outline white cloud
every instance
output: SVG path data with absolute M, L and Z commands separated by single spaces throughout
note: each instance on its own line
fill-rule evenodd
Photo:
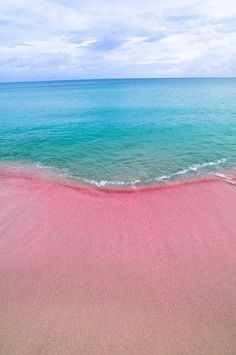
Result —
M 236 38 L 236 0 L 200 0 L 167 0 L 160 2 L 152 0 L 142 1 L 132 0 L 128 1 L 122 0 L 92 0 L 88 2 L 84 2 L 61 0 L 10 0 L 0 3 L 0 81 L 19 80 L 99 77 L 172 76 L 235 76 Z

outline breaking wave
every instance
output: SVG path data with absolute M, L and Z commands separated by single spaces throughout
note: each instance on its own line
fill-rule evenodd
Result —
M 88 179 L 82 178 L 83 182 L 99 187 L 108 186 L 119 187 L 126 186 L 124 187 L 131 186 L 136 186 L 157 183 L 166 182 L 182 177 L 182 178 L 187 177 L 193 176 L 194 172 L 197 176 L 197 173 L 208 167 L 217 167 L 227 162 L 227 158 L 223 158 L 215 161 L 206 162 L 201 164 L 195 164 L 191 165 L 184 169 L 175 172 L 171 174 L 162 175 L 152 178 L 144 180 L 136 179 L 128 181 L 118 180 L 103 180 L 97 181 L 92 179 Z
M 62 179 L 71 179 L 75 181 L 83 183 L 83 184 L 95 186 L 99 188 L 106 187 L 118 187 L 116 188 L 125 187 L 136 187 L 144 185 L 151 185 L 157 183 L 162 183 L 194 177 L 203 174 L 213 173 L 220 178 L 224 178 L 225 180 L 230 181 L 230 178 L 223 174 L 217 173 L 216 169 L 223 166 L 222 165 L 227 162 L 227 158 L 223 158 L 215 161 L 206 162 L 201 164 L 194 164 L 170 174 L 166 174 L 146 179 L 120 180 L 100 180 L 90 179 L 83 177 L 73 175 L 68 169 L 59 169 L 54 167 L 46 166 L 40 163 L 31 164 L 19 163 L 14 163 L 10 162 L 2 164 L 7 169 L 8 173 L 15 175 L 16 174 L 28 174 L 32 175 L 37 174 L 41 174 L 45 175 L 50 178 Z M 209 170 L 210 167 L 215 168 Z

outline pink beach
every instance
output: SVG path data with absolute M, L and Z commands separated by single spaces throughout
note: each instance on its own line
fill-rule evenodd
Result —
M 236 227 L 236 185 L 216 177 L 133 190 L 102 190 L 45 178 L 37 175 L 11 173 L 3 166 L 0 171 L 0 354 L 14 354 L 236 354 L 235 332 L 236 320 L 236 251 L 235 247 Z

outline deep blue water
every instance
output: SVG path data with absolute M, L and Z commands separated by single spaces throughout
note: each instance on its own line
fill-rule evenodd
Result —
M 66 81 L 0 84 L 0 162 L 16 162 L 32 164 L 38 167 L 48 167 L 79 179 L 102 185 L 143 184 L 180 179 L 236 166 L 236 79 L 153 79 Z

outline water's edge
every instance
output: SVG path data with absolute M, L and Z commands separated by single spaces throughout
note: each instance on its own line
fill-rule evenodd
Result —
M 60 172 L 50 168 L 36 165 L 6 163 L 0 163 L 0 184 L 1 182 L 1 178 L 19 179 L 35 181 L 40 180 L 49 183 L 57 184 L 72 188 L 95 190 L 98 191 L 119 192 L 146 191 L 177 186 L 201 182 L 207 182 L 221 180 L 236 186 L 236 168 L 228 170 L 223 170 L 203 174 L 192 177 L 186 177 L 183 179 L 164 181 L 160 179 L 148 184 L 119 185 L 113 184 L 101 184 L 85 179 L 80 179 L 60 173 Z M 175 174 L 181 176 L 181 172 Z

